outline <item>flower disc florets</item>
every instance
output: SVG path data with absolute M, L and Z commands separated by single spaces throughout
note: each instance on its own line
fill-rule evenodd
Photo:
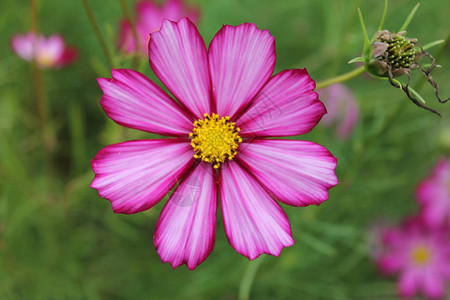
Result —
M 191 143 L 195 153 L 193 157 L 212 164 L 215 169 L 219 168 L 221 163 L 225 162 L 227 159 L 232 160 L 237 154 L 238 143 L 242 142 L 242 139 L 239 135 L 240 128 L 236 127 L 234 122 L 229 122 L 229 116 L 221 117 L 214 113 L 210 116 L 205 113 L 204 118 L 194 122 L 194 130 L 188 135 L 192 138 Z
M 416 52 L 415 48 L 418 40 L 404 37 L 405 32 L 393 33 L 386 30 L 376 32 L 372 45 L 372 51 L 370 64 L 373 68 L 372 69 L 377 76 L 387 76 L 389 67 L 390 68 L 394 76 L 405 74 L 412 68 L 416 67 L 415 63 L 416 59 Z

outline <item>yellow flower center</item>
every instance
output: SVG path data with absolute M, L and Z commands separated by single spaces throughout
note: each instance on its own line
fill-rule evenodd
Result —
M 234 122 L 229 122 L 229 117 L 220 117 L 214 113 L 211 115 L 204 113 L 204 119 L 200 119 L 194 122 L 194 130 L 188 135 L 192 138 L 191 143 L 195 153 L 193 157 L 212 164 L 215 169 L 219 168 L 221 163 L 225 162 L 227 159 L 232 160 L 237 154 L 238 143 L 242 142 L 242 139 L 239 135 L 240 128 L 236 127 Z
M 41 66 L 46 67 L 52 67 L 55 63 L 55 59 L 54 54 L 51 53 L 47 51 L 42 51 L 37 54 L 36 59 L 37 63 Z
M 422 265 L 428 262 L 430 258 L 430 252 L 428 248 L 423 246 L 420 246 L 415 249 L 414 249 L 412 257 L 414 262 L 417 264 Z

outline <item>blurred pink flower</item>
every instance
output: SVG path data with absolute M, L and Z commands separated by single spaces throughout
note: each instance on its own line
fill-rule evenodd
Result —
M 417 198 L 422 207 L 422 213 L 425 221 L 429 226 L 438 227 L 436 226 L 450 225 L 450 161 L 446 158 L 442 158 L 435 166 L 430 176 L 419 184 L 417 191 Z
M 382 237 L 384 246 L 383 252 L 377 259 L 378 265 L 382 272 L 389 274 L 399 274 L 398 289 L 401 296 L 408 299 L 420 293 L 430 299 L 440 299 L 445 296 L 446 284 L 450 278 L 450 241 L 448 231 L 442 228 L 436 228 L 432 229 L 426 226 L 424 222 L 418 218 L 411 218 L 398 227 L 386 229 L 383 233 Z
M 91 162 L 95 175 L 91 186 L 99 191 L 99 195 L 110 201 L 114 212 L 129 214 L 140 212 L 153 207 L 177 184 L 176 188 L 161 213 L 154 234 L 154 243 L 162 261 L 169 262 L 174 268 L 184 263 L 191 270 L 205 260 L 214 247 L 216 225 L 217 201 L 219 196 L 226 234 L 231 245 L 241 254 L 252 260 L 264 253 L 278 256 L 283 248 L 294 244 L 288 218 L 274 198 L 286 204 L 296 206 L 319 205 L 328 198 L 328 190 L 338 183 L 335 173 L 336 160 L 327 149 L 311 142 L 305 141 L 265 138 L 304 134 L 310 132 L 326 111 L 314 90 L 315 84 L 305 69 L 286 70 L 272 76 L 276 58 L 274 37 L 266 30 L 260 30 L 253 24 L 246 23 L 235 27 L 226 25 L 215 35 L 208 50 L 195 25 L 186 17 L 177 22 L 164 21 L 160 30 L 151 34 L 149 49 L 150 64 L 154 72 L 178 101 L 174 100 L 143 74 L 128 69 L 112 70 L 112 78 L 99 78 L 98 82 L 104 94 L 100 102 L 108 116 L 121 125 L 140 130 L 173 137 L 169 139 L 131 141 L 108 146 L 100 151 Z
M 61 68 L 74 61 L 77 57 L 77 51 L 73 48 L 67 47 L 62 37 L 56 34 L 47 38 L 41 34 L 36 34 L 31 31 L 24 35 L 15 35 L 11 40 L 11 45 L 14 52 L 24 60 L 31 61 L 35 60 L 38 65 L 42 68 Z
M 349 88 L 342 84 L 335 84 L 318 91 L 319 96 L 326 106 L 327 113 L 323 118 L 321 124 L 326 127 L 332 127 L 336 128 L 335 132 L 338 137 L 342 139 L 348 139 L 352 133 L 359 116 L 359 108 L 353 94 Z
M 199 12 L 197 9 L 191 9 L 186 6 L 183 0 L 168 0 L 161 6 L 151 0 L 140 0 L 135 6 L 136 13 L 135 26 L 140 39 L 139 44 L 139 53 L 146 56 L 148 55 L 148 43 L 151 33 L 159 30 L 164 19 L 176 21 L 184 17 L 189 17 L 192 22 L 196 22 L 198 18 Z M 120 24 L 120 29 L 119 48 L 127 53 L 134 53 L 137 48 L 136 42 L 129 22 L 125 19 L 123 19 Z

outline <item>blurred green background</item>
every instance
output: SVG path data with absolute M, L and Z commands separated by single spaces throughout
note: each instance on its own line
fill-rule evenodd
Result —
M 370 226 L 378 220 L 399 220 L 418 209 L 414 196 L 416 185 L 440 156 L 450 151 L 450 105 L 438 104 L 431 86 L 422 85 L 422 94 L 431 106 L 444 114 L 442 119 L 413 105 L 400 90 L 392 88 L 388 83 L 361 76 L 347 83 L 354 93 L 361 110 L 360 119 L 352 137 L 347 142 L 336 139 L 332 130 L 319 126 L 310 133 L 297 138 L 311 140 L 327 147 L 338 159 L 337 171 L 341 184 L 331 190 L 329 200 L 319 207 L 296 208 L 284 206 L 292 225 L 295 245 L 283 250 L 280 258 L 266 257 L 252 262 L 236 253 L 228 243 L 219 219 L 215 248 L 209 258 L 194 271 L 188 271 L 184 265 L 173 271 L 170 265 L 161 263 L 152 243 L 152 233 L 165 199 L 151 210 L 134 215 L 113 215 L 109 201 L 100 198 L 89 185 L 93 177 L 89 160 L 103 147 L 111 143 L 154 136 L 120 127 L 106 118 L 99 104 L 101 93 L 95 78 L 110 76 L 109 67 L 80 0 L 39 0 L 39 27 L 44 34 L 61 33 L 69 44 L 78 48 L 80 55 L 78 62 L 64 69 L 44 71 L 43 79 L 49 114 L 49 128 L 55 133 L 56 145 L 50 157 L 44 153 L 33 90 L 30 65 L 16 56 L 7 45 L 12 35 L 31 30 L 29 1 L 1 0 L 0 5 L 0 34 L 3 45 L 0 49 L 0 299 L 235 299 L 246 294 L 252 280 L 251 299 L 396 299 L 395 279 L 380 276 L 370 258 Z M 193 0 L 189 2 L 201 8 L 200 32 L 208 43 L 223 24 L 237 25 L 243 22 L 252 22 L 262 29 L 269 29 L 276 39 L 277 55 L 277 70 L 306 67 L 313 78 L 319 81 L 354 69 L 346 62 L 362 53 L 362 34 L 355 9 L 361 6 L 370 36 L 375 32 L 383 9 L 383 0 L 286 1 L 262 0 Z M 450 4 L 445 0 L 428 0 L 423 2 L 408 30 L 408 37 L 416 37 L 423 44 L 448 37 L 450 27 Z M 131 67 L 131 59 L 117 54 L 118 22 L 123 15 L 119 1 L 91 1 L 92 8 L 115 59 L 114 68 Z M 385 28 L 395 32 L 417 2 L 407 0 L 390 1 Z M 442 96 L 450 95 L 450 48 L 439 46 L 429 51 L 436 56 L 441 50 L 440 68 L 432 76 L 441 84 Z M 155 80 L 145 58 L 139 69 Z M 413 76 L 415 85 L 422 76 L 416 71 Z M 134 10 L 134 1 L 128 1 L 129 10 Z

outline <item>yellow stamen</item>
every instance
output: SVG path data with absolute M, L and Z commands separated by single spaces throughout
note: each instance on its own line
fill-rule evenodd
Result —
M 423 246 L 419 246 L 415 249 L 414 249 L 412 257 L 414 262 L 417 264 L 422 265 L 428 262 L 430 258 L 430 252 L 428 248 Z
M 236 127 L 234 122 L 229 122 L 229 116 L 219 118 L 221 117 L 214 113 L 211 116 L 205 112 L 204 119 L 200 119 L 194 122 L 194 130 L 188 135 L 192 138 L 191 143 L 195 153 L 193 157 L 212 164 L 215 169 L 219 168 L 221 163 L 225 162 L 227 159 L 232 160 L 237 154 L 238 143 L 242 142 L 242 139 L 239 135 L 240 129 Z

